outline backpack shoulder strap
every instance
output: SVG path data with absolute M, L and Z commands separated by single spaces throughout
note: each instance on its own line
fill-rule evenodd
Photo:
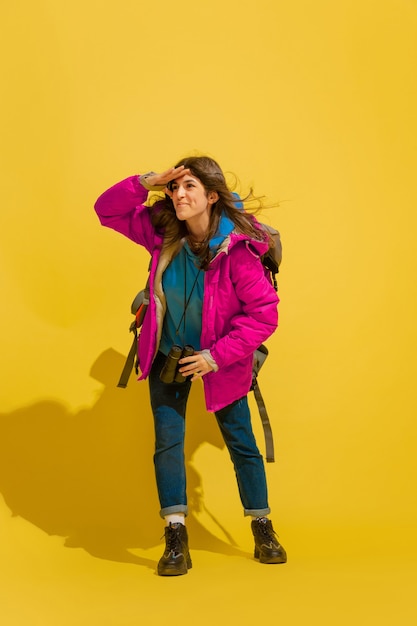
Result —
M 267 411 L 258 383 L 257 378 L 259 371 L 268 356 L 268 348 L 262 343 L 254 353 L 252 372 L 252 384 L 251 389 L 254 393 L 263 427 L 266 447 L 266 458 L 267 462 L 274 462 L 274 445 L 272 431 Z
M 131 313 L 136 316 L 129 328 L 129 332 L 133 332 L 134 336 L 132 344 L 129 352 L 117 386 L 122 388 L 126 388 L 133 368 L 135 367 L 136 373 L 138 373 L 137 352 L 138 348 L 138 329 L 142 326 L 146 311 L 149 304 L 149 282 L 150 278 L 149 274 L 145 288 L 137 294 L 132 303 L 131 308 Z
M 137 331 L 136 320 L 130 325 L 130 331 L 134 333 L 134 338 L 123 369 L 117 387 L 126 388 L 132 371 L 134 366 L 137 353 L 137 341 L 138 335 Z
M 282 260 L 282 245 L 279 231 L 270 226 L 265 224 L 261 224 L 262 228 L 267 231 L 274 244 L 261 258 L 263 265 L 270 271 L 275 291 L 278 291 L 278 286 L 276 278 L 276 275 L 279 271 L 279 267 Z
M 275 462 L 274 453 L 274 445 L 273 436 L 268 414 L 266 408 L 258 383 L 256 377 L 253 382 L 252 387 L 257 404 L 259 413 L 263 426 L 266 450 L 266 462 Z

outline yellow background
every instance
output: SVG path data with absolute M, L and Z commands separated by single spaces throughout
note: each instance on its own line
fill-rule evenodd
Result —
M 16 0 L 1 9 L 2 37 L 0 272 L 2 293 L 0 443 L 0 615 L 5 625 L 124 625 L 172 620 L 271 622 L 291 624 L 415 624 L 416 491 L 416 329 L 417 3 L 413 0 L 244 0 L 183 2 Z M 179 157 L 195 152 L 213 155 L 227 172 L 237 175 L 242 193 L 250 187 L 281 205 L 264 213 L 264 219 L 281 230 L 285 255 L 280 275 L 280 329 L 268 343 L 271 354 L 259 378 L 276 439 L 277 463 L 267 466 L 273 521 L 290 556 L 287 566 L 269 568 L 252 561 L 251 529 L 242 515 L 231 465 L 211 416 L 204 412 L 201 386 L 195 386 L 190 403 L 187 454 L 192 512 L 189 523 L 195 568 L 186 576 L 170 581 L 153 575 L 163 533 L 153 481 L 152 430 L 146 384 L 131 382 L 125 391 L 114 387 L 129 344 L 130 301 L 146 278 L 147 255 L 127 240 L 100 227 L 92 207 L 97 196 L 111 184 L 131 174 L 170 167 Z M 253 402 L 254 424 L 263 450 L 262 434 Z

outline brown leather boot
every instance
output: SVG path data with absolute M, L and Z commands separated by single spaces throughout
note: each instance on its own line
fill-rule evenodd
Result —
M 277 535 L 273 529 L 271 521 L 265 517 L 260 517 L 252 521 L 251 526 L 255 541 L 254 557 L 260 560 L 261 563 L 272 564 L 285 563 L 287 560 L 287 556 L 285 550 L 278 541 Z
M 173 576 L 186 574 L 192 566 L 188 545 L 188 536 L 186 526 L 180 523 L 170 523 L 165 529 L 165 535 L 166 547 L 163 555 L 159 561 L 157 571 L 159 576 Z

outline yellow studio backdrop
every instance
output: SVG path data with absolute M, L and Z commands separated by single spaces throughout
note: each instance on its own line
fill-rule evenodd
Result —
M 262 615 L 291 624 L 415 623 L 415 610 L 409 595 L 415 570 L 416 484 L 416 309 L 417 5 L 413 0 L 291 0 L 171 2 L 15 1 L 2 8 L 1 188 L 0 261 L 2 295 L 1 348 L 0 485 L 2 622 L 6 624 L 94 624 L 126 626 L 144 619 L 163 623 L 183 602 L 194 618 L 211 620 L 235 616 L 245 625 Z M 280 328 L 267 344 L 271 353 L 259 379 L 276 438 L 277 463 L 267 466 L 272 517 L 291 559 L 286 567 L 269 569 L 252 562 L 248 522 L 241 514 L 232 468 L 211 416 L 204 412 L 201 385 L 194 388 L 190 404 L 187 443 L 192 540 L 201 565 L 180 580 L 162 581 L 152 574 L 161 549 L 162 530 L 154 484 L 152 460 L 153 435 L 146 385 L 131 380 L 126 391 L 114 387 L 129 346 L 130 301 L 146 280 L 147 254 L 121 236 L 100 227 L 92 207 L 97 196 L 120 178 L 150 170 L 163 170 L 188 153 L 206 153 L 216 158 L 243 194 L 251 187 L 281 206 L 264 211 L 263 219 L 281 230 L 285 254 L 279 278 Z M 264 444 L 255 405 L 251 399 L 255 426 L 262 451 Z

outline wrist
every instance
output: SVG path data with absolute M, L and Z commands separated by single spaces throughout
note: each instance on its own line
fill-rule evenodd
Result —
M 200 353 L 212 369 L 213 371 L 217 372 L 219 368 L 216 362 L 212 356 L 210 351 L 207 349 L 203 349 Z
M 139 181 L 142 186 L 146 189 L 150 191 L 162 191 L 165 187 L 165 185 L 159 185 L 153 184 L 153 178 L 158 175 L 154 172 L 149 172 L 147 173 L 139 176 Z

